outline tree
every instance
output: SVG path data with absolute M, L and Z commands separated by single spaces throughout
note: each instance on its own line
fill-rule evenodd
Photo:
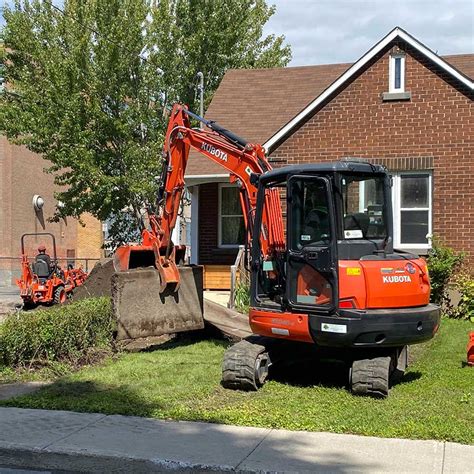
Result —
M 187 104 L 197 106 L 195 98 L 194 87 L 197 71 L 203 72 L 205 80 L 206 102 L 209 103 L 226 70 L 230 68 L 265 68 L 286 66 L 291 58 L 291 48 L 284 45 L 284 36 L 269 35 L 263 38 L 263 28 L 275 11 L 275 6 L 269 7 L 264 0 L 163 0 L 152 10 L 153 44 L 159 45 L 157 52 L 157 62 L 161 65 L 163 72 L 162 78 L 169 102 L 179 99 Z
M 3 11 L 6 22 L 4 37 L 6 51 L 4 74 L 8 87 L 0 99 L 0 130 L 13 142 L 25 145 L 51 162 L 50 172 L 62 189 L 56 197 L 65 204 L 54 216 L 56 220 L 65 215 L 80 218 L 82 213 L 89 212 L 102 221 L 114 216 L 113 234 L 120 240 L 126 239 L 124 229 L 137 229 L 141 222 L 140 213 L 143 209 L 154 209 L 159 182 L 161 149 L 166 120 L 163 107 L 177 100 L 195 106 L 193 85 L 197 71 L 205 72 L 207 103 L 228 67 L 269 67 L 287 65 L 291 50 L 283 44 L 283 37 L 262 36 L 262 28 L 275 10 L 259 0 L 65 0 L 62 11 L 46 0 L 17 0 L 14 6 Z

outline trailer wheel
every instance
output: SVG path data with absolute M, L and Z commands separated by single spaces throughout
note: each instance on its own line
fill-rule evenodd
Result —
M 247 340 L 243 340 L 232 346 L 225 352 L 224 356 L 222 376 L 222 382 L 223 387 L 235 390 L 254 391 L 263 385 L 267 378 L 271 364 L 270 356 L 265 346 L 251 342 Z
M 60 304 L 64 303 L 67 299 L 67 296 L 64 285 L 59 285 L 59 286 L 55 288 L 53 298 L 53 304 Z
M 378 357 L 353 361 L 349 380 L 352 393 L 356 395 L 369 396 L 376 398 L 384 398 L 388 396 L 389 392 L 390 377 L 392 369 L 392 357 L 388 356 L 384 357 Z

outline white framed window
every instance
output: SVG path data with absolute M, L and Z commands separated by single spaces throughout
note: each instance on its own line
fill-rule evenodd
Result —
M 243 215 L 240 200 L 238 187 L 229 183 L 219 183 L 218 220 L 218 246 L 222 248 L 236 248 L 244 243 L 245 235 L 245 228 Z
M 393 174 L 393 186 L 392 193 L 394 217 L 394 247 L 401 249 L 426 250 L 431 249 L 432 227 L 432 171 L 407 171 Z
M 405 92 L 405 54 L 394 54 L 390 55 L 389 68 L 389 93 L 394 93 Z

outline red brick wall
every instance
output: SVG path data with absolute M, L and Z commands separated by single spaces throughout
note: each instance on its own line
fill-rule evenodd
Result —
M 53 176 L 42 171 L 50 165 L 38 155 L 32 153 L 25 148 L 10 144 L 5 137 L 0 137 L 0 257 L 21 257 L 20 238 L 23 233 L 44 232 L 54 233 L 56 240 L 58 257 L 67 257 L 67 250 L 74 250 L 77 257 L 81 256 L 77 246 L 78 222 L 74 219 L 69 218 L 62 220 L 58 223 L 51 223 L 47 220 L 54 214 L 57 201 L 54 197 L 54 193 L 57 189 L 53 183 Z M 11 272 L 18 272 L 19 264 L 10 260 L 0 259 L 0 285 L 6 285 L 11 277 Z M 39 243 L 44 243 L 52 256 L 51 240 L 46 237 L 29 237 L 25 241 L 29 255 L 35 255 Z M 94 242 L 98 242 L 97 233 L 101 241 L 101 222 L 88 220 L 86 227 L 87 231 L 81 228 L 81 234 L 88 233 L 94 236 Z M 42 212 L 36 213 L 32 203 L 34 194 L 41 195 L 45 202 Z M 94 255 L 86 255 L 90 257 L 101 257 L 100 242 Z
M 393 169 L 422 169 L 433 168 L 433 232 L 457 249 L 464 249 L 474 256 L 474 187 L 472 183 L 474 172 L 474 138 L 473 93 L 452 83 L 446 74 L 429 64 L 415 52 L 405 48 L 407 53 L 405 90 L 411 93 L 411 101 L 383 102 L 382 93 L 388 91 L 389 52 L 382 53 L 372 65 L 322 108 L 272 153 L 271 159 L 286 164 L 335 160 L 348 156 L 367 158 L 380 162 Z
M 218 183 L 210 183 L 199 186 L 199 220 L 198 224 L 199 246 L 199 256 L 198 258 L 199 264 L 226 264 L 230 265 L 234 263 L 238 249 L 218 248 Z

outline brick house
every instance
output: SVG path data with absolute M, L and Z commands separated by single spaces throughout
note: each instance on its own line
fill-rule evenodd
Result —
M 252 142 L 263 144 L 274 167 L 292 164 L 339 160 L 345 157 L 357 157 L 386 166 L 393 176 L 394 236 L 395 248 L 426 254 L 431 245 L 431 237 L 435 235 L 454 248 L 467 251 L 472 262 L 474 255 L 474 188 L 471 183 L 474 172 L 474 53 L 440 57 L 402 29 L 395 28 L 353 64 L 339 64 L 259 70 L 229 70 L 224 77 L 205 115 Z M 228 183 L 229 174 L 222 168 L 195 152 L 190 157 L 185 180 L 192 196 L 191 225 L 191 258 L 193 263 L 203 264 L 206 272 L 205 284 L 206 288 L 228 288 L 230 279 L 229 267 L 233 262 L 242 239 L 243 221 L 237 198 L 237 190 Z
M 69 218 L 62 219 L 59 223 L 48 223 L 48 218 L 52 216 L 58 203 L 53 196 L 55 189 L 52 176 L 42 170 L 50 165 L 40 156 L 29 151 L 26 148 L 10 144 L 5 137 L 0 136 L 0 286 L 10 286 L 20 274 L 20 241 L 22 233 L 50 232 L 55 236 L 58 257 L 86 265 L 85 259 L 95 259 L 103 257 L 102 244 L 102 224 L 91 216 L 83 215 L 84 226 L 80 225 L 77 220 Z M 31 237 L 25 240 L 28 255 L 36 256 L 38 244 L 44 243 L 52 255 L 50 240 L 43 237 Z M 35 209 L 33 202 L 35 196 L 40 196 L 44 202 L 42 209 Z M 91 260 L 87 262 L 89 269 L 95 263 Z

